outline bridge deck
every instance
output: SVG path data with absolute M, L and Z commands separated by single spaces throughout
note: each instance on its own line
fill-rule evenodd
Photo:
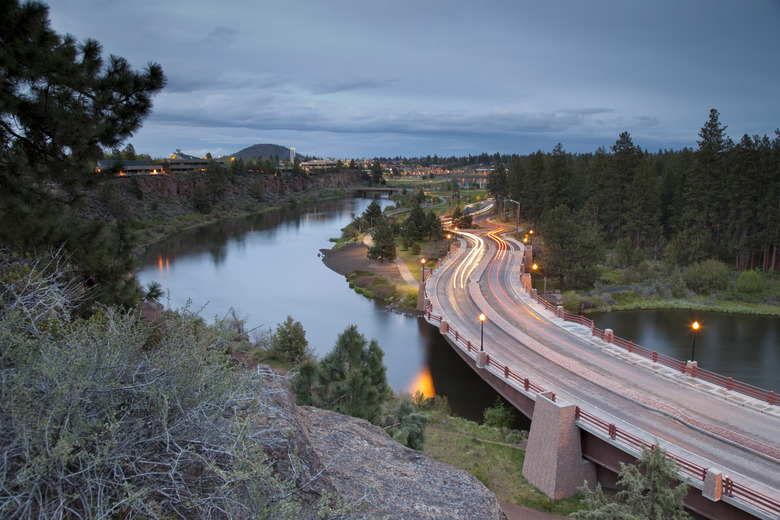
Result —
M 512 384 L 534 401 L 540 390 L 552 390 L 558 400 L 575 404 L 585 412 L 578 425 L 595 433 L 603 426 L 605 440 L 620 445 L 627 452 L 637 454 L 639 443 L 659 445 L 682 461 L 690 462 L 694 474 L 710 468 L 720 469 L 734 482 L 768 499 L 770 515 L 780 516 L 780 408 L 723 390 L 624 351 L 593 337 L 589 328 L 561 320 L 532 300 L 524 290 L 519 275 L 522 252 L 499 251 L 496 245 L 484 252 L 478 267 L 458 287 L 458 279 L 464 279 L 461 261 L 468 255 L 465 246 L 457 256 L 436 270 L 428 282 L 427 294 L 431 304 L 428 321 L 437 325 L 447 322 L 447 339 L 476 359 L 481 331 L 477 317 L 481 311 L 489 317 L 484 327 L 484 347 L 490 356 L 487 371 Z M 697 481 L 692 476 L 692 484 L 702 487 L 703 473 Z

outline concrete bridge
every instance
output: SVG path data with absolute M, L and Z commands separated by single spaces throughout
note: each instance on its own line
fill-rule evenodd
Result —
M 633 463 L 645 448 L 661 447 L 677 462 L 680 478 L 691 484 L 685 507 L 705 517 L 716 519 L 758 518 L 777 520 L 780 516 L 780 402 L 774 394 L 723 378 L 723 384 L 702 378 L 697 366 L 652 353 L 642 356 L 643 347 L 628 342 L 622 346 L 609 331 L 600 331 L 582 319 L 542 304 L 531 289 L 530 275 L 524 272 L 524 245 L 500 238 L 501 229 L 475 234 L 459 232 L 460 241 L 431 274 L 427 269 L 420 302 L 428 322 L 434 324 L 466 363 L 532 421 L 523 473 L 530 482 L 553 499 L 572 495 L 586 481 L 614 487 L 621 462 Z M 482 312 L 486 321 L 478 321 Z
M 359 197 L 365 197 L 369 195 L 378 194 L 386 194 L 391 195 L 394 193 L 402 191 L 402 188 L 392 187 L 358 187 L 353 190 L 354 196 Z

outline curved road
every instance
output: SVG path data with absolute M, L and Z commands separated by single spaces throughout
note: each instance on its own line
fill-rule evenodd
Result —
M 558 320 L 531 299 L 522 288 L 519 275 L 523 252 L 520 243 L 508 243 L 498 236 L 504 230 L 482 220 L 483 230 L 472 234 L 460 232 L 468 239 L 469 247 L 453 261 L 436 270 L 428 283 L 427 292 L 434 312 L 472 340 L 480 337 L 480 323 L 477 317 L 482 311 L 488 317 L 484 325 L 484 347 L 487 352 L 522 376 L 555 393 L 558 399 L 573 404 L 651 443 L 656 443 L 671 453 L 707 468 L 719 469 L 732 480 L 775 499 L 780 499 L 780 409 L 713 387 L 650 361 L 617 349 L 593 337 L 587 327 Z

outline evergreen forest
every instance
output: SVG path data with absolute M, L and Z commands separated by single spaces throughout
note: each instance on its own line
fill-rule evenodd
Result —
M 649 153 L 633 142 L 628 132 L 622 133 L 609 151 L 601 147 L 592 154 L 568 154 L 560 143 L 549 153 L 538 151 L 527 156 L 498 157 L 488 182 L 488 188 L 495 198 L 519 202 L 520 216 L 534 227 L 556 217 L 556 207 L 565 206 L 583 230 L 597 234 L 608 248 L 629 245 L 635 252 L 634 258 L 661 259 L 675 266 L 687 266 L 711 259 L 718 260 L 738 270 L 773 272 L 777 267 L 780 238 L 780 130 L 773 137 L 744 135 L 737 143 L 728 137 L 717 110 L 712 109 L 699 133 L 698 148 Z

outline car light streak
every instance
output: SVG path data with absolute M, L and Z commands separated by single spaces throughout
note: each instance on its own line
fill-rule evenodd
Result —
M 453 288 L 458 289 L 458 281 L 461 289 L 465 288 L 466 281 L 476 267 L 481 256 L 484 252 L 486 246 L 484 240 L 480 237 L 474 234 L 458 231 L 459 234 L 473 241 L 475 245 L 465 259 L 459 264 L 453 277 Z

